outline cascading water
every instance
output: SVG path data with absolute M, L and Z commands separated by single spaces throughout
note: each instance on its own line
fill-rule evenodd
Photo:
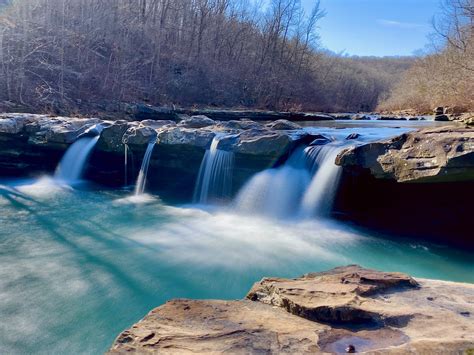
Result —
M 234 161 L 234 153 L 218 149 L 218 145 L 221 140 L 227 136 L 221 135 L 216 135 L 211 144 L 210 149 L 206 151 L 200 167 L 194 194 L 194 202 L 204 204 L 209 202 L 214 199 L 223 199 L 231 197 L 232 187 L 232 172 Z
M 278 168 L 268 169 L 255 175 L 239 192 L 235 200 L 235 208 L 245 213 L 258 213 L 278 218 L 286 218 L 294 216 L 307 217 L 318 215 L 323 216 L 330 211 L 338 184 L 340 172 L 339 167 L 335 165 L 335 159 L 342 146 L 334 143 L 323 145 L 313 146 L 296 150 L 285 164 Z
M 310 184 L 305 193 L 301 202 L 300 213 L 303 217 L 311 217 L 315 215 L 323 216 L 329 214 L 333 205 L 333 201 L 339 185 L 340 176 L 342 169 L 334 163 L 336 158 L 342 147 L 339 145 L 328 144 L 319 146 L 310 146 L 304 150 L 311 164 L 311 169 L 314 174 Z
M 244 186 L 239 192 L 236 198 L 235 203 L 236 208 L 241 211 L 247 213 L 257 213 L 279 218 L 284 218 L 293 215 L 298 208 L 302 197 L 310 181 L 310 174 L 305 165 L 305 156 L 303 150 L 299 149 L 293 153 L 288 161 L 281 167 L 274 169 L 268 169 L 253 176 Z
M 71 183 L 80 180 L 84 171 L 85 166 L 92 151 L 98 141 L 100 136 L 98 135 L 94 137 L 89 137 L 87 136 L 79 139 L 70 146 L 64 155 L 56 169 L 55 175 L 55 179 Z
M 128 145 L 126 144 L 124 144 L 124 186 L 127 186 L 128 182 Z
M 144 193 L 147 175 L 149 165 L 152 152 L 154 147 L 156 143 L 156 139 L 154 139 L 149 142 L 145 153 L 137 180 L 135 188 L 135 197 Z

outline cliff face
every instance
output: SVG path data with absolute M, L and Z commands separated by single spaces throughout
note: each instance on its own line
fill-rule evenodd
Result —
M 355 352 L 386 353 L 400 354 L 405 353 L 459 353 L 474 349 L 474 323 L 472 319 L 474 312 L 474 285 L 412 278 L 405 274 L 380 272 L 355 266 L 347 266 L 325 272 L 308 274 L 296 279 L 266 278 L 254 285 L 245 300 L 235 301 L 200 300 L 172 300 L 150 312 L 145 318 L 118 336 L 111 349 L 110 354 L 130 352 L 147 353 L 333 353 Z

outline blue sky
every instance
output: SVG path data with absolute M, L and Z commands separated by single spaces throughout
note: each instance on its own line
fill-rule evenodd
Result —
M 321 0 L 322 7 L 326 10 L 327 14 L 320 22 L 320 31 L 322 45 L 332 51 L 341 52 L 352 55 L 372 55 L 376 56 L 411 55 L 416 51 L 425 47 L 429 42 L 428 35 L 432 33 L 431 20 L 438 10 L 440 0 Z M 315 0 L 302 0 L 303 6 L 309 10 Z

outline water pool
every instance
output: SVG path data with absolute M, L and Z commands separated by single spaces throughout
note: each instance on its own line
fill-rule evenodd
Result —
M 390 241 L 333 221 L 320 219 L 280 220 L 236 213 L 231 207 L 201 209 L 197 206 L 179 206 L 163 203 L 158 196 L 144 195 L 130 198 L 130 191 L 113 191 L 87 185 L 75 189 L 44 179 L 37 181 L 4 181 L 0 187 L 0 313 L 2 317 L 0 328 L 0 353 L 101 353 L 107 350 L 117 335 L 145 315 L 148 311 L 169 299 L 178 297 L 234 299 L 243 297 L 254 282 L 265 276 L 295 277 L 305 273 L 353 263 L 378 269 L 407 272 L 415 276 L 467 282 L 474 282 L 474 267 L 471 254 L 408 240 Z

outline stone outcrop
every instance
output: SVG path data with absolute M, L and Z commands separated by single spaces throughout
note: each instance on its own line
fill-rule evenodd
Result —
M 174 146 L 184 145 L 197 147 L 203 149 L 205 149 L 209 147 L 215 135 L 213 131 L 209 129 L 196 129 L 177 127 L 173 127 L 166 130 L 159 131 L 158 136 L 159 144 Z
M 272 155 L 276 157 L 279 157 L 285 153 L 288 149 L 292 140 L 291 136 L 278 132 L 268 130 L 250 129 L 241 133 L 238 140 L 235 145 L 234 150 L 236 153 L 240 153 L 254 155 Z
M 157 133 L 155 129 L 151 127 L 141 126 L 136 127 L 132 127 L 127 130 L 124 134 L 122 138 L 122 142 L 126 144 L 135 145 L 146 145 L 151 142 L 156 141 Z
M 426 353 L 431 354 L 463 353 L 474 349 L 474 285 L 422 279 L 414 279 L 405 274 L 374 271 L 352 265 L 324 272 L 308 274 L 296 279 L 266 278 L 254 285 L 245 300 L 231 301 L 174 299 L 150 312 L 145 318 L 118 336 L 109 352 L 113 354 L 129 352 L 148 353 L 337 353 L 352 352 L 378 354 Z
M 363 269 L 357 266 L 337 268 L 328 272 L 308 274 L 298 279 L 265 279 L 254 285 L 247 297 L 252 300 L 284 308 L 291 313 L 310 320 L 335 324 L 342 324 L 346 323 L 357 324 L 371 323 L 375 326 L 398 322 L 398 318 L 403 320 L 410 316 L 399 312 L 384 311 L 384 303 L 369 297 L 385 291 L 419 287 L 418 283 L 409 276 L 398 273 L 384 273 Z
M 69 145 L 84 135 L 101 134 L 89 161 L 90 168 L 87 172 L 87 179 L 113 186 L 123 185 L 126 179 L 124 175 L 124 160 L 125 144 L 128 145 L 130 179 L 135 179 L 144 152 L 149 142 L 156 140 L 150 165 L 152 169 L 166 171 L 166 174 L 150 174 L 148 186 L 158 192 L 183 193 L 187 200 L 191 195 L 203 156 L 217 134 L 222 138 L 218 148 L 235 152 L 236 156 L 233 180 L 237 189 L 255 172 L 271 167 L 287 155 L 306 133 L 293 123 L 285 121 L 274 127 L 264 125 L 248 119 L 224 121 L 217 121 L 205 116 L 188 116 L 180 113 L 180 121 L 166 120 L 168 113 L 162 112 L 165 116 L 159 116 L 159 120 L 144 119 L 140 121 L 106 121 L 95 118 L 73 118 L 28 114 L 0 114 L 0 165 L 3 175 L 21 176 L 53 172 L 61 157 Z M 141 111 L 150 109 L 156 114 L 161 113 L 146 107 Z M 159 190 L 160 186 L 167 191 Z
M 181 120 L 178 125 L 187 128 L 199 128 L 208 127 L 214 125 L 216 122 L 206 116 L 202 115 L 196 115 L 198 116 L 193 116 L 189 118 Z
M 384 142 L 372 143 L 347 149 L 338 155 L 336 163 L 349 170 L 353 169 L 368 169 L 375 177 L 383 179 L 392 179 L 398 182 L 441 182 L 472 181 L 474 177 L 474 130 L 462 127 L 443 127 L 426 129 L 406 134 Z

